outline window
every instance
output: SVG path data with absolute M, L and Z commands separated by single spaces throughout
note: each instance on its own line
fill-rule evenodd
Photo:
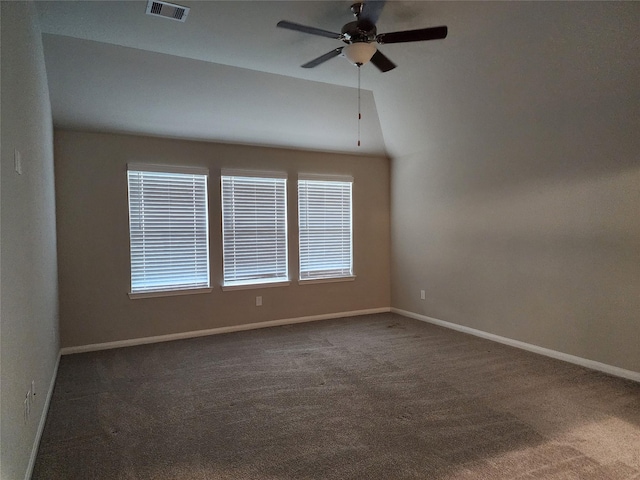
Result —
M 208 170 L 199 168 L 175 167 L 131 164 L 128 168 L 129 215 L 131 276 L 131 296 L 146 296 L 159 292 L 196 293 L 197 289 L 210 288 L 209 257 L 207 185 Z
M 228 287 L 285 282 L 288 282 L 287 239 L 286 194 L 286 174 L 239 172 L 224 170 L 221 177 L 222 187 L 223 270 L 224 286 Z
M 345 279 L 353 279 L 352 230 L 352 189 L 353 179 L 349 177 L 305 176 L 301 175 L 298 182 L 300 266 L 300 280 Z

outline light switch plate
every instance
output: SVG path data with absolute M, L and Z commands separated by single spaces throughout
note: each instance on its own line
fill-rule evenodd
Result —
M 22 163 L 21 156 L 20 152 L 16 149 L 14 149 L 14 164 L 15 170 L 20 176 L 22 173 Z

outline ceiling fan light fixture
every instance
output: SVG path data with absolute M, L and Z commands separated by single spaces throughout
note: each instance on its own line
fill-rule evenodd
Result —
M 374 44 L 365 42 L 358 42 L 350 44 L 343 48 L 343 52 L 346 58 L 353 64 L 361 66 L 369 62 L 377 50 L 376 46 Z

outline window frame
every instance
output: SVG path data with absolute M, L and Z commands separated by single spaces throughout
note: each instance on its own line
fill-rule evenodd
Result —
M 290 285 L 289 256 L 289 242 L 288 235 L 289 231 L 288 200 L 288 176 L 286 172 L 249 170 L 222 169 L 220 176 L 221 200 L 221 222 L 222 266 L 222 283 L 221 287 L 223 291 L 264 288 L 286 286 Z M 282 237 L 284 243 L 283 251 L 284 264 L 284 273 L 278 276 L 277 265 L 273 277 L 257 276 L 251 279 L 229 280 L 225 278 L 227 272 L 225 227 L 228 213 L 225 207 L 225 178 L 231 177 L 249 179 L 253 178 L 257 179 L 282 181 L 282 204 L 280 209 L 274 212 L 274 216 L 282 215 L 282 225 L 274 228 L 283 230 Z M 274 236 L 279 237 L 278 232 Z
M 347 175 L 309 174 L 302 173 L 298 175 L 297 193 L 298 197 L 298 244 L 299 248 L 298 277 L 298 284 L 303 285 L 322 283 L 354 281 L 356 278 L 354 264 L 353 217 L 353 199 L 354 177 Z M 303 211 L 303 195 L 301 195 L 301 182 L 325 182 L 329 183 L 333 182 L 346 183 L 350 184 L 349 191 L 349 273 L 345 274 L 327 275 L 315 275 L 311 276 L 307 273 L 303 272 L 303 239 L 304 231 L 303 222 L 306 215 Z
M 211 257 L 209 219 L 209 169 L 202 167 L 129 163 L 127 167 L 127 197 L 129 241 L 129 290 L 128 295 L 131 299 L 208 293 L 212 292 L 211 279 Z M 194 237 L 194 243 L 198 249 L 205 248 L 206 254 L 206 266 L 200 265 L 206 272 L 206 282 L 200 281 L 177 283 L 163 287 L 159 285 L 140 288 L 134 288 L 134 248 L 132 224 L 132 198 L 131 173 L 139 174 L 192 175 L 204 177 L 204 182 L 202 186 L 204 190 L 204 203 L 194 207 L 193 215 L 202 214 L 201 210 L 204 209 L 204 243 L 201 234 Z M 198 268 L 200 254 L 194 253 L 194 269 Z M 202 229 L 202 222 L 195 221 L 193 226 Z M 187 286 L 191 283 L 195 286 Z

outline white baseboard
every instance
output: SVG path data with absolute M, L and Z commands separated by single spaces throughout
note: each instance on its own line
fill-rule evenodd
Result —
M 56 362 L 47 393 L 43 406 L 40 418 L 29 461 L 25 475 L 25 480 L 30 480 L 32 475 L 41 439 L 44 429 L 52 396 L 54 389 L 61 355 L 59 351 Z
M 437 319 L 405 310 L 395 308 L 391 308 L 391 312 L 422 321 L 465 333 L 521 349 L 595 370 L 615 376 L 635 381 L 640 383 L 640 372 L 628 370 L 595 361 L 576 356 L 515 340 L 457 324 Z
M 176 340 L 227 333 L 300 323 L 339 318 L 372 314 L 389 312 L 392 310 L 388 307 L 378 308 L 301 317 L 276 320 L 216 328 L 211 329 L 148 337 L 70 347 L 61 348 L 61 354 L 64 355 L 110 349 Z

